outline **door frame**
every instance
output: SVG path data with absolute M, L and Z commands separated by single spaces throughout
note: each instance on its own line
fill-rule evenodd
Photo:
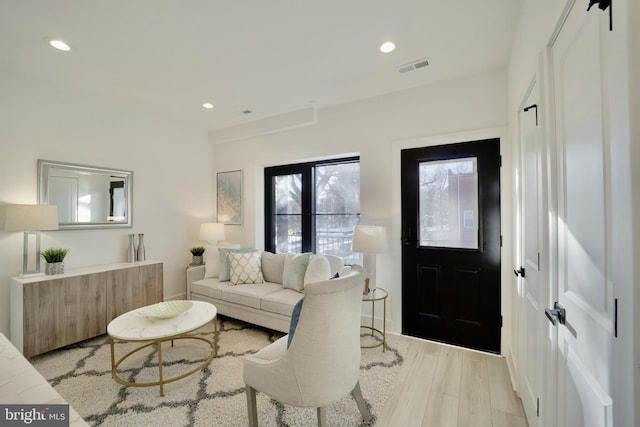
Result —
M 455 133 L 432 135 L 415 138 L 392 141 L 391 153 L 392 159 L 392 179 L 391 186 L 392 190 L 390 242 L 389 253 L 392 259 L 390 277 L 402 277 L 401 212 L 401 151 L 405 149 L 452 144 L 462 141 L 468 141 L 498 138 L 504 142 L 500 144 L 500 153 L 502 157 L 502 167 L 500 171 L 501 191 L 500 211 L 501 215 L 501 226 L 503 238 L 503 245 L 501 253 L 501 312 L 503 316 L 503 325 L 501 333 L 501 355 L 510 344 L 512 320 L 510 310 L 511 292 L 514 286 L 511 234 L 513 229 L 512 224 L 512 188 L 513 166 L 511 140 L 508 127 L 495 127 Z M 402 313 L 402 300 L 401 295 L 393 295 L 389 302 L 391 312 Z M 401 324 L 393 327 L 401 331 Z M 396 289 L 402 289 L 401 283 Z

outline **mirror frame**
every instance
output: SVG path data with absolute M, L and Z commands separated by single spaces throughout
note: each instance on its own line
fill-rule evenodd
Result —
M 38 204 L 49 204 L 49 188 L 48 181 L 50 170 L 54 168 L 93 174 L 113 176 L 123 178 L 125 183 L 126 221 L 118 222 L 93 222 L 59 223 L 59 229 L 94 229 L 117 228 L 131 228 L 133 225 L 133 198 L 132 194 L 133 186 L 133 172 L 130 171 L 60 162 L 38 159 Z

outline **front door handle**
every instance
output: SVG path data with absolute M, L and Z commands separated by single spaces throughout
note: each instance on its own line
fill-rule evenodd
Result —
M 407 246 L 410 245 L 415 242 L 415 239 L 412 239 L 412 231 L 411 227 L 405 227 L 403 228 L 402 237 L 402 244 Z
M 566 320 L 566 311 L 558 302 L 554 302 L 554 309 L 545 308 L 545 314 L 548 319 L 554 326 L 558 323 L 564 325 Z
M 514 269 L 514 274 L 517 276 L 522 276 L 520 277 L 525 278 L 525 271 L 524 267 L 520 266 L 521 267 L 517 270 Z

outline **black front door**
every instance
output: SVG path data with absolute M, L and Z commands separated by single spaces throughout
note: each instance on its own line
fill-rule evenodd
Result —
M 498 353 L 500 349 L 501 314 L 500 309 L 500 264 L 501 242 L 500 215 L 500 139 L 491 139 L 439 146 L 402 150 L 402 275 L 403 333 L 409 335 Z

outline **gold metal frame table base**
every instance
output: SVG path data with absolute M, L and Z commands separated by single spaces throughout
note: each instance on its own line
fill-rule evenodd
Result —
M 184 378 L 202 369 L 208 365 L 214 357 L 217 357 L 217 342 L 218 338 L 217 317 L 214 320 L 214 342 L 208 339 L 187 334 L 194 331 L 188 331 L 174 336 L 166 337 L 161 339 L 149 340 L 150 342 L 129 352 L 123 356 L 116 362 L 114 344 L 116 340 L 109 335 L 111 354 L 112 378 L 119 383 L 126 386 L 137 387 L 141 387 L 160 386 L 160 396 L 164 396 L 164 384 L 170 383 Z M 185 373 L 166 379 L 163 376 L 162 343 L 170 340 L 172 348 L 174 340 L 190 339 L 204 341 L 211 347 L 211 354 L 201 364 Z M 131 356 L 141 350 L 155 344 L 158 355 L 158 363 L 159 377 L 158 381 L 141 383 L 137 383 L 124 380 L 117 373 L 117 367 Z M 127 340 L 118 338 L 117 341 L 122 342 L 140 342 L 144 340 Z
M 381 338 L 381 342 L 371 345 L 361 345 L 361 348 L 365 349 L 374 348 L 381 346 L 385 346 L 383 348 L 383 352 L 385 351 L 386 345 L 386 337 L 384 332 L 377 328 L 366 325 L 361 325 L 360 328 L 362 329 L 366 329 L 371 331 L 371 336 L 375 336 L 375 333 L 379 334 L 379 338 Z
M 361 348 L 369 349 L 381 346 L 384 353 L 386 350 L 386 304 L 388 293 L 385 289 L 378 287 L 374 289 L 369 289 L 364 295 L 363 293 L 362 302 L 371 302 L 371 326 L 367 325 L 361 325 L 360 329 L 366 329 L 371 331 L 371 336 L 376 336 L 376 332 L 380 336 L 381 342 L 371 345 L 361 345 Z M 383 302 L 383 320 L 382 318 L 383 325 L 382 330 L 375 327 L 375 304 L 378 300 Z

